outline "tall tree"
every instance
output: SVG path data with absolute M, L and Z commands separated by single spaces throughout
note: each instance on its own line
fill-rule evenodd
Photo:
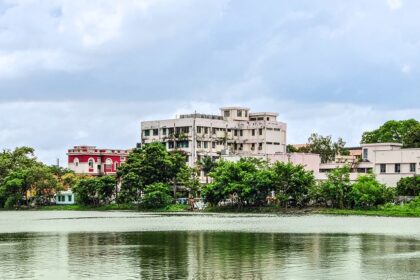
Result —
M 338 138 L 336 142 L 333 141 L 331 136 L 325 136 L 319 135 L 313 132 L 308 139 L 307 145 L 303 147 L 298 149 L 298 151 L 303 152 L 307 152 L 319 154 L 321 159 L 322 164 L 334 160 L 336 155 L 348 155 L 349 151 L 345 147 L 345 142 L 342 138 Z
M 198 163 L 198 165 L 206 178 L 206 184 L 208 184 L 208 176 L 215 166 L 215 161 L 209 156 L 204 156 Z
M 312 171 L 306 171 L 302 165 L 294 165 L 290 163 L 276 162 L 271 168 L 273 175 L 273 183 L 277 194 L 276 195 L 279 199 L 279 200 L 284 202 L 287 207 L 287 202 L 290 198 L 294 201 L 299 205 L 304 205 L 305 200 L 308 196 L 309 191 L 315 184 L 315 178 Z
M 347 166 L 342 166 L 344 167 L 334 169 L 328 173 L 328 177 L 326 181 L 322 182 L 320 187 L 321 191 L 321 195 L 325 200 L 327 202 L 331 202 L 332 206 L 338 208 L 346 208 L 350 207 L 350 203 L 349 194 L 351 190 L 350 175 L 350 168 Z
M 367 131 L 363 133 L 361 143 L 385 143 L 389 142 L 394 143 L 402 143 L 404 147 L 420 147 L 420 124 L 417 120 L 413 119 L 409 119 L 407 120 L 400 120 L 402 121 L 391 120 L 386 122 L 377 129 L 371 131 Z
M 157 183 L 171 184 L 176 185 L 176 180 L 178 172 L 186 165 L 186 160 L 184 155 L 180 152 L 169 153 L 161 143 L 155 142 L 155 143 L 146 144 L 142 148 L 133 150 L 128 157 L 127 162 L 121 165 L 121 166 L 118 170 L 118 176 L 121 182 L 121 191 L 119 194 L 120 201 L 127 202 L 139 202 L 141 195 L 144 191 L 145 187 L 152 184 Z

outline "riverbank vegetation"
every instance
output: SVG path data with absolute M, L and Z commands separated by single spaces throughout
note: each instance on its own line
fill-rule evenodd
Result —
M 199 198 L 208 205 L 207 211 L 218 212 L 259 212 L 306 213 L 313 212 L 339 214 L 353 213 L 382 215 L 417 216 L 420 211 L 420 204 L 418 199 L 400 206 L 392 204 L 397 196 L 418 196 L 420 192 L 420 176 L 403 178 L 394 189 L 377 182 L 373 174 L 367 174 L 359 177 L 355 183 L 349 180 L 349 167 L 345 166 L 331 171 L 324 182 L 317 182 L 312 172 L 305 170 L 303 166 L 289 163 L 277 162 L 271 165 L 265 161 L 252 158 L 243 158 L 236 162 L 231 162 L 222 160 L 216 161 L 206 157 L 202 159 L 196 168 L 189 168 L 186 163 L 187 156 L 180 150 L 169 152 L 159 143 L 153 143 L 134 150 L 123 165 L 118 169 L 117 176 L 104 176 L 100 177 L 78 176 L 71 171 L 53 166 L 47 166 L 37 161 L 31 148 L 22 147 L 12 151 L 4 151 L 0 156 L 0 208 L 14 209 L 35 207 L 48 210 L 107 210 L 186 211 L 191 197 Z M 60 206 L 51 206 L 55 192 L 69 188 L 74 192 L 78 205 Z M 207 183 L 200 183 L 198 174 L 202 171 L 205 175 Z M 185 204 L 174 204 L 181 201 Z

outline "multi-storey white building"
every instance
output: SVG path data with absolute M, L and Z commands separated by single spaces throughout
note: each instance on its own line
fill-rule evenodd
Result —
M 341 161 L 342 156 L 339 161 L 331 163 L 320 164 L 320 172 L 317 177 L 318 179 L 323 180 L 327 178 L 326 173 L 332 169 L 338 167 L 348 164 L 352 167 L 352 171 L 350 175 L 351 180 L 356 180 L 358 176 L 364 173 L 372 172 L 380 182 L 389 186 L 396 186 L 397 183 L 401 178 L 411 176 L 420 175 L 420 148 L 402 148 L 402 144 L 396 143 L 375 143 L 373 144 L 364 144 L 360 147 L 361 153 L 361 158 L 355 157 L 345 161 Z
M 251 113 L 249 108 L 237 107 L 226 107 L 221 109 L 221 115 L 207 115 L 195 113 L 181 116 L 175 119 L 152 121 L 145 121 L 141 123 L 141 143 L 161 142 L 165 144 L 168 150 L 177 148 L 186 152 L 189 157 L 188 162 L 191 167 L 204 156 L 209 156 L 216 158 L 223 154 L 248 155 L 260 155 L 282 153 L 286 152 L 286 135 L 287 127 L 286 123 L 277 121 L 278 114 L 269 112 L 255 113 Z

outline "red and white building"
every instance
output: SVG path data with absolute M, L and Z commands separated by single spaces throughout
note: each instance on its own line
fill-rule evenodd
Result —
M 83 174 L 95 176 L 108 175 L 115 175 L 117 169 L 122 163 L 126 161 L 130 150 L 112 149 L 100 149 L 95 146 L 74 146 L 74 148 L 68 150 L 68 168 L 72 170 L 77 174 Z

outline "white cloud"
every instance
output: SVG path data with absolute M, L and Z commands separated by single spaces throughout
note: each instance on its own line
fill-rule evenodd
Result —
M 401 70 L 404 74 L 408 74 L 410 73 L 412 69 L 410 64 L 404 64 L 401 69 Z
M 389 8 L 389 9 L 393 10 L 397 10 L 397 9 L 401 8 L 402 4 L 402 0 L 387 0 L 387 4 Z

